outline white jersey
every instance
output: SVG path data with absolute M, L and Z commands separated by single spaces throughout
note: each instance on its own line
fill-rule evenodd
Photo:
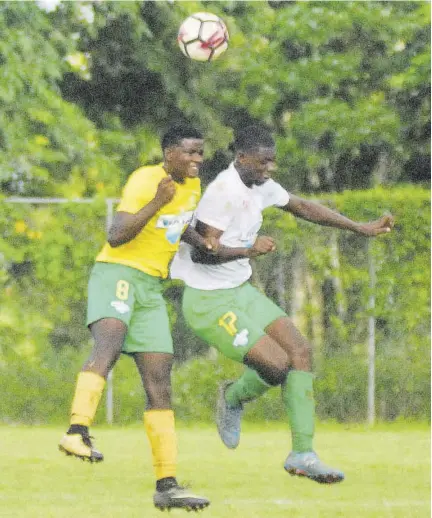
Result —
M 249 188 L 243 183 L 234 165 L 230 164 L 228 168 L 220 173 L 208 187 L 197 207 L 192 225 L 198 220 L 223 232 L 220 239 L 222 245 L 233 248 L 248 248 L 253 246 L 262 224 L 262 211 L 266 208 L 272 206 L 286 206 L 289 200 L 289 194 L 281 185 L 270 179 L 262 185 Z M 191 246 L 181 241 L 179 249 L 171 265 L 171 278 L 183 280 L 187 286 L 198 289 L 207 290 L 226 289 L 236 287 L 247 281 L 251 276 L 252 271 L 249 258 L 243 258 L 216 265 L 210 265 L 193 262 L 190 255 Z

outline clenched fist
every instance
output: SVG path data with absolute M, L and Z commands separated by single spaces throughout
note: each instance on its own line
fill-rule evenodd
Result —
M 175 195 L 176 189 L 175 183 L 170 175 L 164 178 L 159 182 L 156 194 L 154 200 L 161 206 L 165 205 L 171 201 Z
M 213 236 L 207 236 L 209 237 L 205 237 L 203 241 L 204 241 L 203 245 L 207 253 L 216 254 L 220 246 L 219 239 Z
M 276 251 L 276 246 L 275 242 L 272 237 L 264 236 L 258 236 L 253 246 L 249 249 L 248 256 L 252 258 L 272 252 Z

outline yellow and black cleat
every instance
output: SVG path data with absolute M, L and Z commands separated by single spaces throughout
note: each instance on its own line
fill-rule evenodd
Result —
M 72 425 L 68 432 L 64 435 L 59 444 L 59 450 L 70 456 L 74 456 L 83 460 L 86 460 L 90 462 L 99 462 L 103 461 L 103 454 L 94 448 L 90 436 L 89 436 L 87 427 L 76 425 Z

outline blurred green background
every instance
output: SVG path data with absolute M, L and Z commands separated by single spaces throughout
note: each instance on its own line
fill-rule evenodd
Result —
M 188 121 L 200 127 L 207 137 L 206 158 L 202 174 L 204 186 L 231 161 L 232 130 L 260 120 L 273 128 L 278 142 L 278 179 L 290 192 L 318 199 L 356 220 L 371 220 L 390 210 L 396 217 L 395 232 L 368 245 L 364 238 L 315 226 L 269 210 L 264 232 L 277 237 L 278 253 L 255 262 L 254 282 L 286 309 L 314 345 L 319 418 L 360 422 L 367 416 L 367 347 L 371 289 L 368 269 L 372 259 L 377 275 L 374 316 L 376 329 L 376 411 L 378 420 L 430 419 L 430 2 L 233 2 L 47 2 L 0 2 L 0 284 L 0 392 L 0 422 L 65 422 L 76 375 L 91 345 L 84 324 L 88 273 L 105 236 L 106 198 L 118 198 L 128 176 L 137 166 L 161 160 L 159 136 L 173 122 Z M 177 361 L 174 376 L 174 399 L 178 417 L 184 420 L 211 420 L 217 381 L 236 375 L 241 368 L 211 351 L 185 327 L 179 308 L 182 287 L 168 281 L 166 293 L 170 306 Z M 213 63 L 196 63 L 182 55 L 175 42 L 179 25 L 189 13 L 206 10 L 222 16 L 230 33 L 230 48 Z M 114 422 L 134 422 L 141 419 L 144 395 L 131 361 L 122 358 L 114 373 Z M 283 418 L 278 391 L 273 391 L 247 409 L 246 419 L 266 420 Z M 12 204 L 6 201 L 10 197 L 92 198 L 93 203 L 56 205 Z M 102 405 L 97 419 L 105 419 Z

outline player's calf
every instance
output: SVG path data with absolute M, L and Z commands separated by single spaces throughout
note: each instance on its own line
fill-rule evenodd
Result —
M 94 448 L 91 440 L 92 438 L 89 434 L 88 428 L 86 426 L 78 425 L 71 425 L 66 434 L 64 435 L 59 444 L 59 450 L 70 456 L 74 456 L 90 462 L 99 462 L 103 461 L 103 454 Z

